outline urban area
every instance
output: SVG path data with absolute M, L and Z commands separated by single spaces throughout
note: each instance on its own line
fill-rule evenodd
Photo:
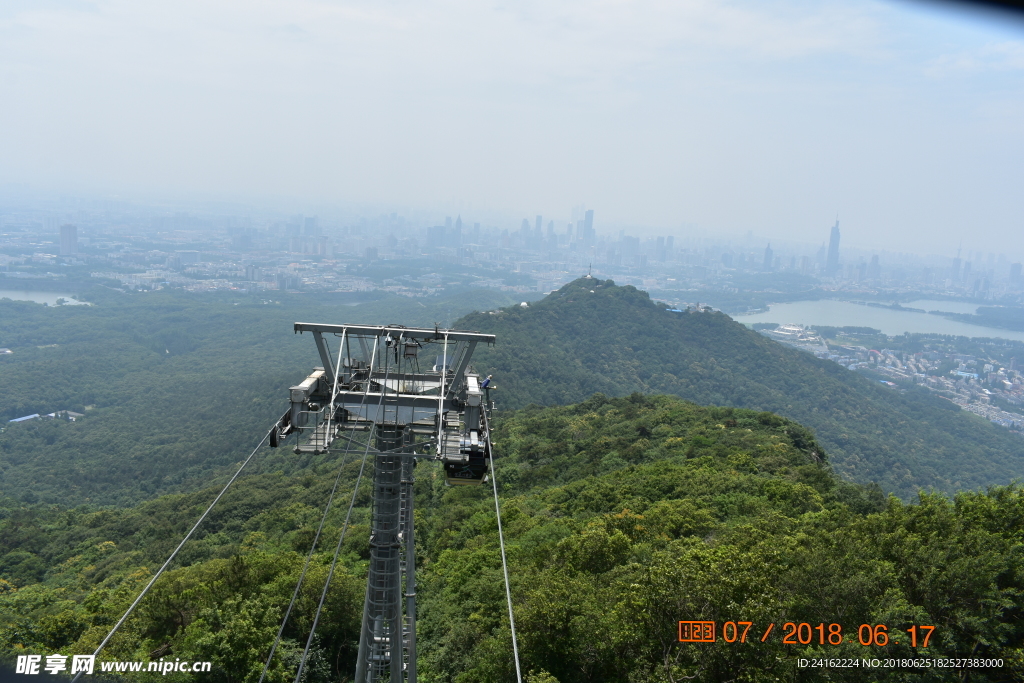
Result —
M 937 254 L 914 254 L 841 248 L 839 222 L 823 227 L 821 245 L 774 241 L 753 233 L 723 239 L 682 228 L 677 235 L 638 235 L 626 229 L 602 230 L 593 210 L 580 205 L 559 219 L 536 216 L 499 224 L 449 216 L 441 219 L 412 212 L 409 218 L 396 213 L 324 219 L 314 215 L 285 216 L 175 211 L 102 203 L 97 206 L 45 210 L 0 209 L 0 276 L 11 280 L 90 277 L 131 289 L 181 288 L 192 291 L 227 290 L 315 292 L 385 291 L 408 296 L 426 296 L 453 286 L 489 287 L 521 292 L 548 292 L 587 272 L 646 289 L 655 296 L 675 305 L 710 300 L 703 293 L 736 293 L 758 286 L 766 292 L 894 296 L 911 291 L 996 301 L 1019 298 L 1024 286 L 1020 264 L 994 249 L 930 246 Z M 717 305 L 731 314 L 758 306 L 740 300 Z
M 323 218 L 317 215 L 164 209 L 111 202 L 78 203 L 46 208 L 0 208 L 0 290 L 47 288 L 81 289 L 86 284 L 141 291 L 175 288 L 191 292 L 230 291 L 265 295 L 338 292 L 428 296 L 463 287 L 492 288 L 537 296 L 587 273 L 637 286 L 676 310 L 712 308 L 734 314 L 763 309 L 766 302 L 835 297 L 895 300 L 912 294 L 1020 306 L 1024 292 L 1021 264 L 998 251 L 950 245 L 945 254 L 909 254 L 842 247 L 839 219 L 823 228 L 820 245 L 770 241 L 752 233 L 722 239 L 681 228 L 678 235 L 638 235 L 625 229 L 601 230 L 594 210 L 578 205 L 560 219 L 537 216 L 501 222 L 468 220 L 458 214 L 441 218 L 414 212 Z M 1015 360 L 1002 368 L 962 353 L 927 351 L 912 353 L 832 344 L 799 325 L 783 325 L 761 332 L 852 369 L 873 372 L 888 384 L 916 383 L 998 424 L 1020 431 L 1024 415 L 1002 409 L 1023 405 L 1021 377 Z M 56 303 L 79 303 L 70 297 Z
M 865 371 L 891 387 L 913 384 L 923 387 L 971 412 L 1018 432 L 1024 429 L 1024 414 L 1003 410 L 994 403 L 1003 402 L 1014 407 L 1024 407 L 1024 376 L 1019 369 L 1016 357 L 1011 357 L 1007 367 L 1001 367 L 972 355 L 929 350 L 910 353 L 886 348 L 870 349 L 860 345 L 830 344 L 813 329 L 794 324 L 784 324 L 759 330 L 763 335 L 837 363 L 851 370 Z

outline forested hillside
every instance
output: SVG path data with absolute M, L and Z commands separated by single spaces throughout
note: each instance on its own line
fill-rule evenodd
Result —
M 505 416 L 497 430 L 498 469 L 521 656 L 530 681 L 642 683 L 667 680 L 818 681 L 822 671 L 796 668 L 796 657 L 910 657 L 909 626 L 936 626 L 927 648 L 919 644 L 916 656 L 1002 658 L 1003 668 L 971 671 L 969 681 L 1024 681 L 1024 556 L 1024 492 L 1014 487 L 958 495 L 954 501 L 933 495 L 912 506 L 833 476 L 822 448 L 805 428 L 769 412 L 701 407 L 668 396 L 609 398 L 597 395 L 576 406 L 525 409 Z M 268 472 L 239 480 L 174 570 L 160 580 L 104 656 L 108 659 L 180 658 L 215 662 L 210 675 L 168 674 L 167 680 L 256 682 L 297 577 L 338 462 L 338 454 L 321 457 L 290 477 Z M 7 660 L 17 653 L 89 653 L 215 492 L 169 496 L 123 510 L 64 509 L 5 501 L 0 533 L 0 651 Z M 420 680 L 499 683 L 515 680 L 490 487 L 446 487 L 431 463 L 417 466 Z M 366 508 L 360 507 L 321 621 L 308 682 L 351 677 L 365 572 Z M 268 680 L 290 681 L 331 556 L 320 551 Z M 678 644 L 677 622 L 682 619 L 753 622 L 745 643 Z M 959 681 L 959 672 L 831 669 L 829 681 Z M 841 643 L 783 644 L 785 622 L 840 626 Z M 863 646 L 857 641 L 860 624 L 886 625 L 889 644 Z M 320 548 L 333 549 L 345 509 L 336 509 Z M 348 498 L 358 465 L 353 459 L 344 468 L 342 492 Z M 777 630 L 760 642 L 770 622 Z
M 97 289 L 88 294 L 93 306 L 46 307 L 29 302 L 0 301 L 0 346 L 14 351 L 0 359 L 0 494 L 32 502 L 126 504 L 167 492 L 193 490 L 244 457 L 287 406 L 287 389 L 320 363 L 311 339 L 291 332 L 294 321 L 426 324 L 447 323 L 469 310 L 512 303 L 506 294 L 477 289 L 446 298 L 413 299 L 389 296 L 362 303 L 347 297 L 292 295 L 273 292 L 262 295 L 194 294 L 166 291 L 127 294 Z M 74 423 L 52 420 L 7 424 L 11 418 L 68 409 L 86 415 Z
M 1005 482 L 1024 476 L 1024 440 L 924 391 L 897 392 L 833 363 L 776 343 L 755 333 L 721 313 L 674 313 L 651 301 L 645 292 L 606 281 L 582 278 L 526 308 L 513 307 L 490 313 L 471 313 L 457 322 L 458 327 L 497 334 L 500 344 L 476 352 L 477 368 L 496 375 L 498 407 L 517 408 L 532 403 L 544 405 L 577 402 L 597 391 L 617 397 L 637 391 L 671 393 L 698 403 L 776 411 L 813 429 L 831 455 L 836 470 L 861 483 L 873 482 L 908 499 L 921 488 L 936 488 L 947 493 Z
M 0 493 L 28 501 L 129 504 L 164 492 L 192 490 L 245 455 L 269 422 L 283 411 L 284 390 L 320 362 L 309 339 L 291 334 L 291 323 L 304 318 L 336 322 L 427 324 L 453 322 L 462 313 L 510 304 L 508 296 L 479 290 L 446 299 L 387 298 L 355 305 L 345 300 L 312 300 L 301 295 L 263 299 L 246 295 L 187 295 L 169 292 L 137 294 L 95 293 L 96 306 L 46 307 L 28 303 L 0 301 L 0 344 L 15 351 L 0 358 L 0 419 L 67 409 L 87 415 L 76 422 L 36 421 L 7 426 L 0 435 Z M 456 322 L 459 327 L 497 333 L 499 345 L 476 351 L 477 368 L 497 374 L 499 408 L 580 401 L 593 393 L 668 392 L 702 403 L 773 410 L 809 425 L 828 448 L 838 471 L 859 482 L 877 481 L 886 490 L 912 497 L 919 487 L 934 487 L 947 492 L 1009 481 L 1024 474 L 1024 442 L 945 401 L 920 393 L 897 393 L 842 368 L 772 342 L 719 314 L 671 314 L 637 290 L 595 280 L 580 280 L 528 308 L 513 307 L 469 315 Z

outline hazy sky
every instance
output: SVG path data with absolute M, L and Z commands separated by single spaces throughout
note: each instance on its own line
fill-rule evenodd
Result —
M 457 209 L 475 207 L 568 219 L 570 206 L 584 203 L 597 211 L 599 225 L 700 228 L 820 241 L 838 211 L 848 243 L 925 250 L 926 241 L 1021 251 L 1024 232 L 1024 21 L 966 12 L 953 6 L 901 2 L 760 0 L 756 2 L 551 0 L 498 3 L 482 1 L 134 0 L 63 2 L 4 0 L 0 5 L 0 183 L 113 194 L 188 193 L 236 198 L 290 197 L 311 201 L 391 203 Z

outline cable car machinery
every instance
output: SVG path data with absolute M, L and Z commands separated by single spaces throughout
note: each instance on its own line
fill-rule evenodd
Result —
M 413 470 L 418 460 L 439 460 L 443 465 L 448 485 L 477 485 L 486 481 L 491 454 L 484 394 L 479 375 L 471 370 L 470 361 L 478 343 L 494 344 L 494 335 L 445 329 L 294 323 L 295 333 L 311 332 L 322 363 L 301 383 L 290 388 L 290 409 L 270 431 L 270 444 L 275 447 L 291 434 L 296 436 L 295 452 L 325 453 L 340 439 L 350 448 L 356 442 L 355 432 L 368 432 L 366 450 L 373 459 L 373 487 L 369 569 L 360 634 L 355 682 L 362 683 L 416 681 L 416 598 L 413 514 Z M 421 367 L 420 356 L 431 346 L 440 351 L 428 368 Z M 340 339 L 337 356 L 332 356 L 327 335 Z
M 369 567 L 357 658 L 355 683 L 416 683 L 416 597 L 413 510 L 414 467 L 419 460 L 437 460 L 443 464 L 447 484 L 476 486 L 494 478 L 486 386 L 469 364 L 478 343 L 495 344 L 494 335 L 448 329 L 294 323 L 294 333 L 312 332 L 322 364 L 301 383 L 290 388 L 290 408 L 267 432 L 95 649 L 93 658 L 100 654 L 265 443 L 275 447 L 294 434 L 297 453 L 327 453 L 338 439 L 345 443 L 345 455 L 356 445 L 364 446 L 363 461 L 295 680 L 299 683 L 350 519 L 367 457 L 373 455 L 373 486 Z M 294 593 L 259 679 L 263 683 L 323 529 L 344 469 L 340 468 Z M 497 487 L 493 490 L 517 681 L 522 681 Z M 420 368 L 420 352 L 435 346 L 441 351 L 429 369 Z M 329 350 L 328 337 L 340 339 L 336 359 Z M 355 437 L 359 431 L 368 432 L 362 445 Z M 76 683 L 84 673 L 80 669 L 71 681 Z

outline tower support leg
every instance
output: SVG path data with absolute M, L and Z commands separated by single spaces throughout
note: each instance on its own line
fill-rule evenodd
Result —
M 404 455 L 402 467 L 403 505 L 402 517 L 403 517 L 405 588 L 404 596 L 406 602 L 405 627 L 403 637 L 405 649 L 407 683 L 416 683 L 416 601 L 415 558 L 413 505 L 414 499 L 414 471 L 415 459 L 412 452 Z M 407 442 L 411 442 L 415 436 L 410 432 L 407 436 Z
M 377 452 L 374 457 L 373 502 L 370 543 L 370 559 L 361 628 L 355 681 L 359 683 L 367 683 L 415 681 L 415 596 L 413 591 L 411 619 L 403 618 L 402 589 L 403 567 L 407 585 L 414 562 L 414 547 L 412 541 L 412 454 L 400 452 L 407 438 L 401 426 L 390 424 L 378 424 L 375 429 L 375 444 Z M 411 652 L 412 675 L 406 679 L 407 652 Z M 409 557 L 403 558 L 403 549 Z

